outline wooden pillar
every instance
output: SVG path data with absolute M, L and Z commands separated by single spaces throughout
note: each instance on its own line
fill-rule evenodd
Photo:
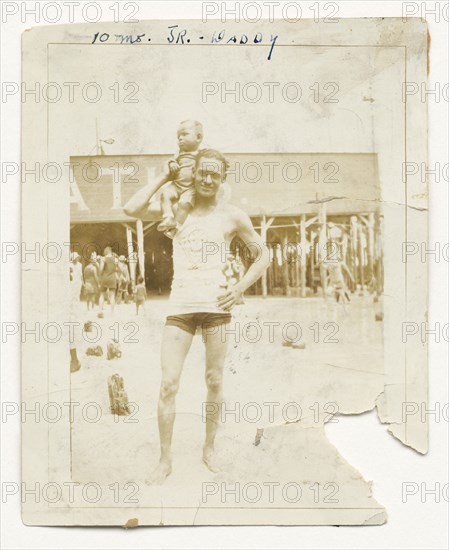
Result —
M 272 247 L 273 255 L 272 268 L 273 266 L 273 282 L 272 291 L 276 288 L 280 287 L 279 286 L 278 277 L 279 270 L 278 261 L 278 247 L 279 243 L 275 242 Z
M 306 250 L 307 246 L 306 225 L 306 215 L 302 213 L 300 220 L 300 242 L 301 246 L 300 269 L 300 277 L 301 297 L 306 297 L 306 269 L 307 255 Z
M 296 250 L 294 258 L 293 256 L 294 266 L 294 284 L 295 288 L 299 289 L 301 285 L 300 264 L 300 250 L 297 242 Z M 299 296 L 298 291 L 296 289 L 296 292 L 295 296 Z
M 144 248 L 144 240 L 143 225 L 142 220 L 138 219 L 136 222 L 137 244 L 138 262 L 140 275 L 142 276 L 145 282 L 145 271 Z
M 349 260 L 350 258 L 350 254 L 348 258 L 348 236 L 346 232 L 347 231 L 344 231 L 342 236 L 341 253 L 343 261 L 345 262 L 348 267 L 350 264 Z
M 310 272 L 311 276 L 310 279 L 310 283 L 312 291 L 312 295 L 315 294 L 315 285 L 314 281 L 315 275 L 315 233 L 312 229 L 309 236 L 311 245 L 310 254 Z
M 261 225 L 261 236 L 263 243 L 267 243 L 267 227 L 266 220 L 265 216 L 262 216 Z M 261 278 L 262 294 L 263 298 L 266 298 L 268 293 L 267 292 L 267 275 L 266 271 L 264 271 Z
M 322 290 L 324 297 L 326 295 L 327 285 L 327 270 L 324 264 L 322 263 L 324 259 L 326 259 L 329 253 L 327 249 L 326 212 L 326 206 L 324 203 L 320 203 L 318 207 L 318 216 L 320 225 L 319 234 L 319 248 L 320 274 Z
M 273 263 L 271 260 L 270 263 L 266 271 L 266 276 L 265 274 L 267 289 L 267 294 L 269 294 L 270 293 L 273 286 L 272 279 L 273 281 Z M 270 260 L 272 259 L 273 253 L 271 246 L 267 245 L 268 251 L 269 249 Z
M 369 275 L 371 281 L 375 275 L 374 270 L 374 261 L 375 255 L 374 246 L 374 234 L 375 220 L 374 213 L 368 213 L 368 221 L 367 225 L 368 233 L 367 256 L 368 261 Z
M 363 259 L 364 261 L 363 239 L 362 238 L 363 226 L 361 222 L 358 222 L 358 228 L 359 234 L 358 245 L 359 243 L 358 249 L 358 253 L 360 273 L 360 280 L 361 288 L 360 293 L 362 294 L 364 290 L 364 264 Z
M 268 223 L 264 214 L 261 220 L 261 237 L 264 244 L 268 243 L 267 242 L 267 232 L 269 228 L 273 222 L 274 218 L 269 218 Z M 265 270 L 262 275 L 261 279 L 262 293 L 263 298 L 266 298 L 268 294 L 267 289 L 267 270 Z
M 289 273 L 288 250 L 288 237 L 286 232 L 284 228 L 284 234 L 282 237 L 282 246 L 281 250 L 282 268 L 282 275 L 283 289 L 286 296 L 288 295 L 288 289 L 290 281 L 289 280 Z
M 351 248 L 351 271 L 353 275 L 355 282 L 356 286 L 358 282 L 358 274 L 356 258 L 357 258 L 358 244 L 358 236 L 357 217 L 352 215 L 350 220 L 351 224 L 350 234 L 351 242 L 350 241 Z
M 377 294 L 380 295 L 383 293 L 383 230 L 383 215 L 378 215 L 377 231 L 376 239 L 377 259 L 376 281 L 377 285 Z
M 135 256 L 133 248 L 132 231 L 130 227 L 126 226 L 127 246 L 128 253 L 127 256 L 131 279 L 133 287 L 134 288 L 136 284 L 136 265 Z

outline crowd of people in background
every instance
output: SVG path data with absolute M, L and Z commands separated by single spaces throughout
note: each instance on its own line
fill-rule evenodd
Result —
M 93 251 L 84 267 L 81 256 L 76 252 L 72 252 L 70 256 L 70 277 L 73 301 L 80 302 L 84 298 L 88 312 L 98 307 L 100 311 L 104 309 L 105 302 L 109 305 L 113 313 L 116 304 L 136 302 L 136 314 L 139 310 L 139 306 L 143 305 L 142 301 L 143 293 L 140 288 L 144 280 L 139 276 L 138 285 L 134 284 L 131 278 L 128 264 L 125 256 L 114 253 L 108 245 L 104 250 L 103 257 Z M 147 299 L 145 293 L 143 302 Z
M 113 252 L 111 246 L 106 246 L 102 257 L 93 251 L 84 266 L 81 256 L 76 252 L 72 252 L 70 256 L 70 275 L 72 302 L 78 306 L 83 298 L 88 312 L 98 308 L 100 312 L 104 310 L 105 302 L 109 305 L 112 313 L 117 304 L 134 302 L 136 306 L 136 315 L 141 310 L 145 316 L 145 303 L 147 296 L 144 278 L 138 274 L 136 283 L 133 282 L 126 257 Z M 236 284 L 244 274 L 244 267 L 239 257 L 230 253 L 223 267 L 223 271 L 230 284 Z

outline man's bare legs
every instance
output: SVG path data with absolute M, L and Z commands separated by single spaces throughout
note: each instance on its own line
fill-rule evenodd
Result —
M 203 461 L 212 472 L 220 471 L 214 459 L 214 443 L 219 421 L 223 397 L 223 370 L 226 354 L 227 346 L 226 335 L 222 329 L 224 325 L 220 325 L 216 333 L 211 334 L 207 331 L 203 331 L 203 338 L 206 348 L 206 367 L 205 376 L 207 388 L 207 397 L 206 401 L 209 406 L 206 409 L 206 436 L 203 451 Z
M 115 312 L 114 311 L 115 303 L 115 290 L 113 289 L 106 289 L 106 290 L 100 292 L 99 305 L 100 309 L 103 310 L 104 308 L 104 303 L 105 299 L 104 294 L 106 293 L 108 294 L 108 298 L 111 309 L 111 313 Z
M 175 399 L 178 391 L 180 378 L 185 359 L 192 343 L 193 335 L 175 326 L 165 326 L 164 329 L 161 353 L 162 377 L 159 397 L 158 410 L 158 420 L 161 454 L 159 464 L 153 472 L 147 482 L 149 484 L 161 484 L 171 472 L 171 446 L 174 422 L 176 413 Z
M 109 296 L 109 301 L 111 309 L 111 313 L 115 312 L 114 311 L 115 305 L 115 289 L 110 289 L 108 290 Z
M 346 296 L 346 289 L 347 288 L 343 287 L 336 290 L 337 296 L 337 303 L 341 302 L 343 307 L 343 311 L 345 315 L 347 314 L 347 310 L 346 305 L 348 302 Z

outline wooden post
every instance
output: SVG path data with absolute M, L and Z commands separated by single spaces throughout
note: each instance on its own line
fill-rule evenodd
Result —
M 363 226 L 361 222 L 357 222 L 358 224 L 359 237 L 358 242 L 359 246 L 358 247 L 358 253 L 360 272 L 360 279 L 361 289 L 360 293 L 363 294 L 364 288 L 364 261 L 363 263 L 364 258 L 363 241 L 362 235 L 363 231 Z
M 273 263 L 271 260 L 270 263 L 266 271 L 267 291 L 269 295 L 273 286 L 272 280 L 273 282 Z M 269 248 L 270 259 L 270 261 L 273 255 L 272 247 L 269 245 L 267 245 L 268 250 Z
M 138 257 L 139 271 L 145 282 L 145 270 L 144 249 L 144 245 L 143 222 L 139 218 L 136 222 L 137 242 L 137 249 Z
M 318 214 L 320 226 L 319 233 L 319 249 L 320 273 L 323 296 L 326 296 L 327 284 L 327 270 L 322 262 L 328 255 L 327 245 L 326 216 L 326 207 L 325 203 L 320 203 L 318 207 Z
M 126 225 L 127 247 L 128 252 L 127 256 L 131 279 L 133 287 L 134 288 L 136 284 L 136 267 L 135 256 L 133 248 L 132 232 L 130 227 Z
M 263 243 L 266 244 L 267 242 L 267 231 L 273 222 L 274 218 L 270 218 L 267 223 L 265 215 L 263 215 L 261 221 L 261 228 L 260 230 Z M 262 275 L 261 279 L 262 293 L 263 298 L 266 298 L 268 294 L 267 289 L 267 270 L 265 270 Z
M 299 243 L 296 243 L 296 250 L 294 258 L 293 256 L 294 266 L 294 280 L 295 292 L 295 296 L 299 296 L 299 292 L 298 289 L 299 289 L 301 285 L 300 264 Z
M 342 259 L 349 267 L 350 263 L 348 259 L 348 236 L 346 232 L 347 231 L 344 231 L 342 236 L 341 253 Z M 350 259 L 350 254 L 349 257 Z
M 267 231 L 266 220 L 265 216 L 266 215 L 262 216 L 261 225 L 261 236 L 263 243 L 267 243 Z M 261 278 L 262 294 L 263 298 L 267 298 L 267 275 L 265 270 Z
M 313 296 L 315 293 L 314 276 L 315 278 L 315 233 L 312 229 L 309 236 L 311 245 L 310 254 L 310 275 L 311 273 L 310 282 Z
M 377 224 L 376 246 L 377 254 L 377 268 L 376 272 L 377 294 L 380 295 L 383 293 L 383 230 L 383 215 L 378 214 L 377 219 L 378 223 Z
M 358 236 L 357 217 L 353 215 L 350 219 L 351 225 L 350 233 L 351 241 L 351 271 L 353 275 L 355 282 L 356 286 L 358 281 L 357 265 L 356 261 L 358 248 Z
M 300 269 L 300 277 L 301 297 L 306 297 L 306 268 L 307 256 L 306 249 L 307 245 L 306 226 L 306 215 L 302 213 L 300 220 L 300 242 L 301 246 Z
M 374 250 L 374 231 L 375 221 L 374 212 L 368 214 L 368 221 L 367 225 L 368 233 L 368 238 L 367 253 L 369 272 L 370 279 L 372 280 L 375 275 L 374 272 L 374 259 L 375 255 Z
M 289 278 L 289 273 L 288 250 L 288 238 L 285 228 L 284 230 L 284 234 L 282 237 L 282 246 L 281 250 L 282 268 L 282 279 L 284 290 L 285 295 L 288 296 Z

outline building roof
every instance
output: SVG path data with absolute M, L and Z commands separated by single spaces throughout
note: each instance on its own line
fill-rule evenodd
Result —
M 230 153 L 225 156 L 231 161 L 227 180 L 232 190 L 231 202 L 245 211 L 251 216 L 293 216 L 316 213 L 320 202 L 326 203 L 328 214 L 338 214 L 375 211 L 380 209 L 381 189 L 378 174 L 377 155 L 372 153 Z M 122 207 L 135 192 L 158 174 L 164 163 L 173 155 L 113 155 L 107 156 L 71 157 L 74 177 L 71 186 L 71 223 L 127 222 L 132 219 L 124 214 Z

